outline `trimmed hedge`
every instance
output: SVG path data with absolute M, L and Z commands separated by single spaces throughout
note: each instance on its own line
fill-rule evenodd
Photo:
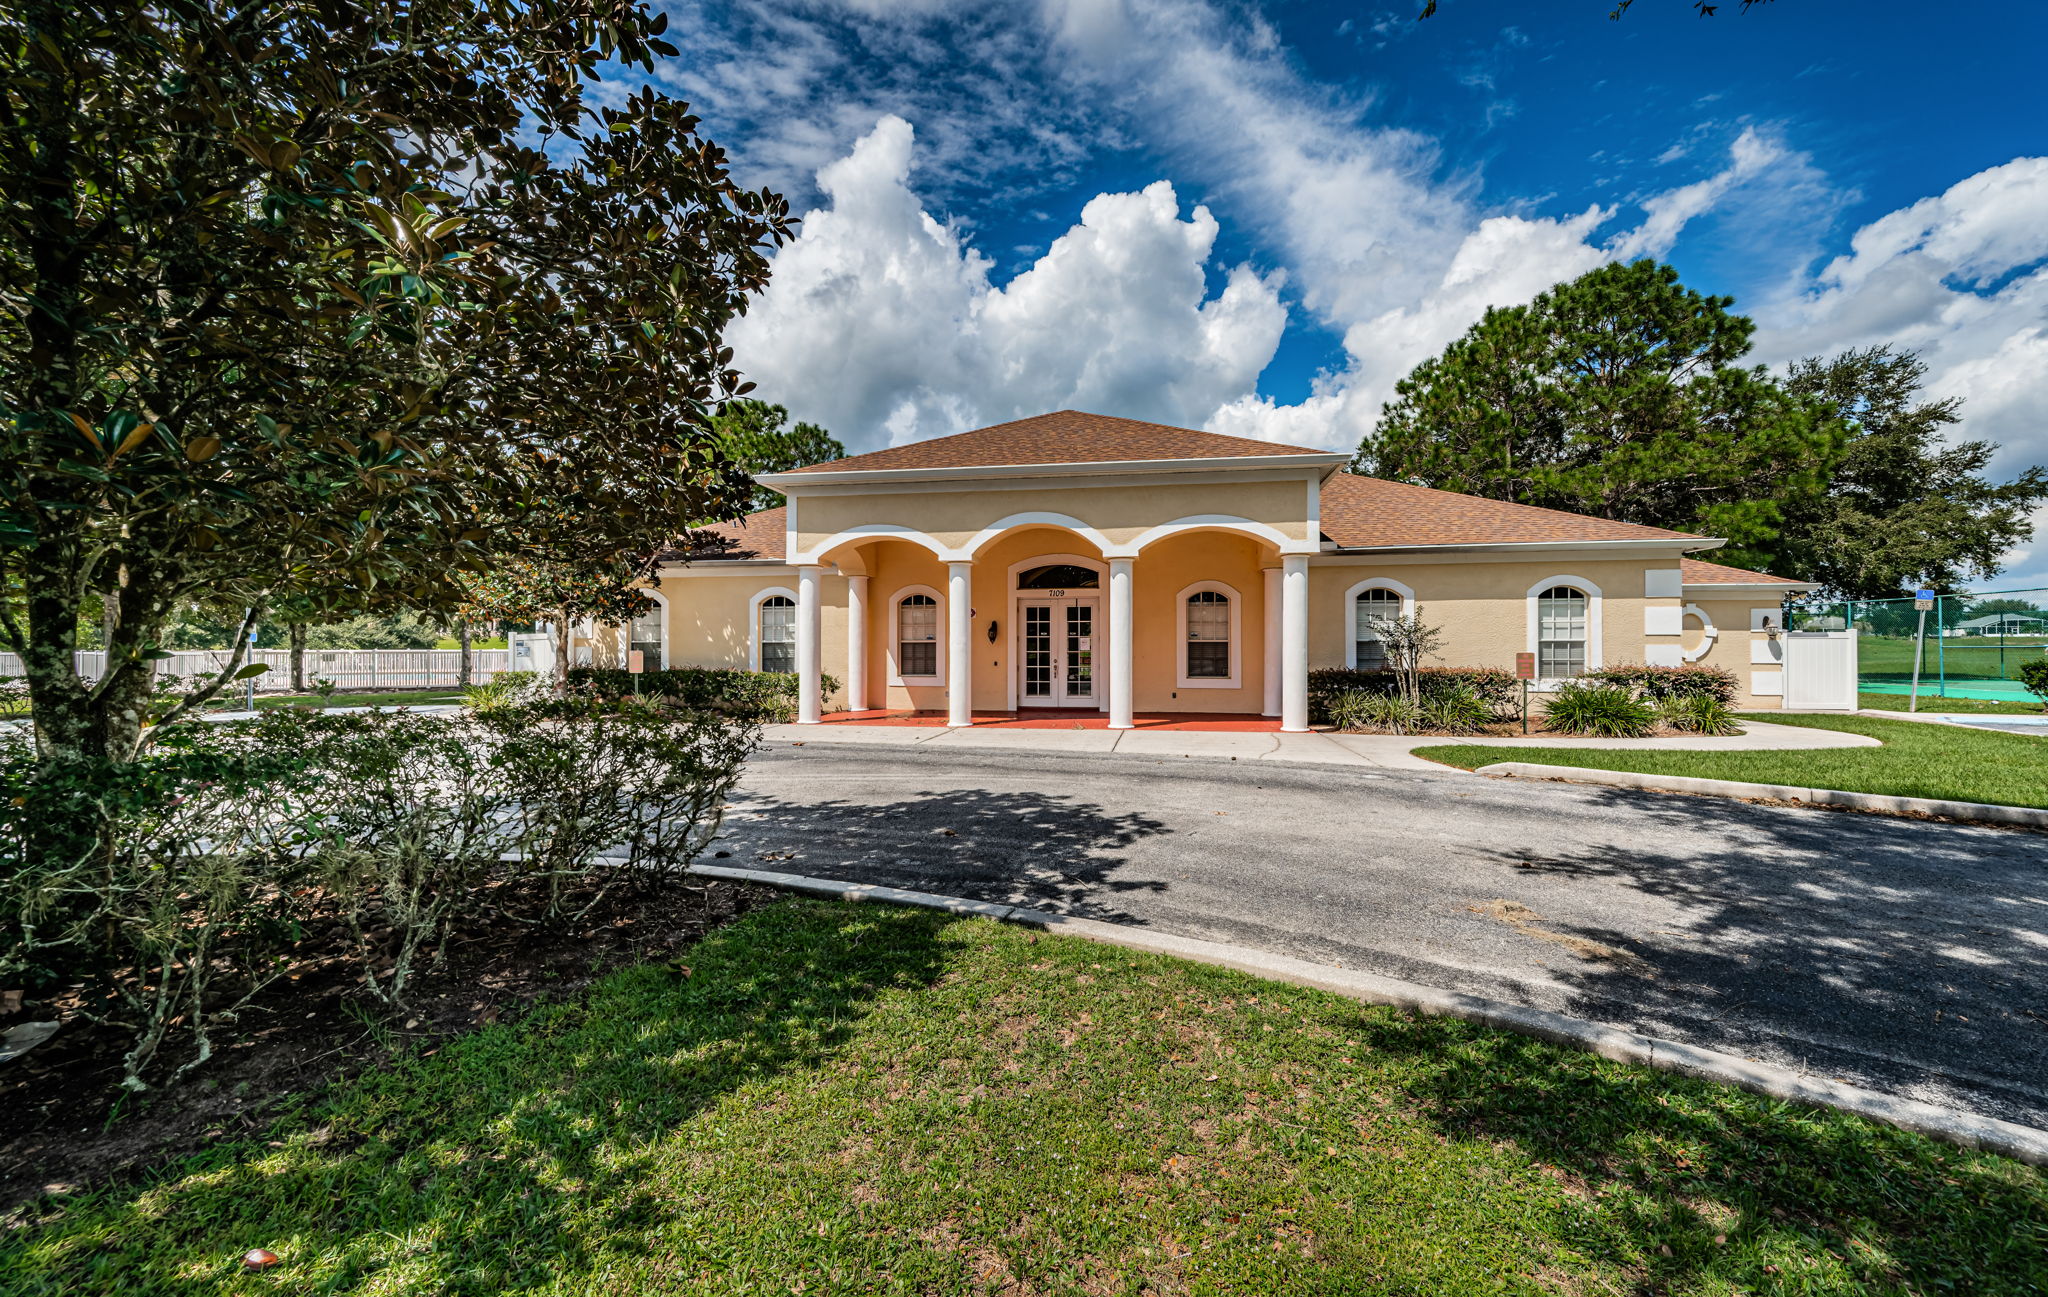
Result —
M 774 673 L 721 668 L 672 668 L 643 672 L 638 678 L 639 693 L 676 699 L 686 706 L 761 721 L 785 721 L 795 717 L 798 705 L 798 677 L 792 673 Z M 635 693 L 634 676 L 624 669 L 579 667 L 567 671 L 570 689 L 610 698 Z M 822 693 L 828 697 L 839 689 L 839 681 L 828 675 L 822 677 Z
M 1675 667 L 1625 664 L 1586 672 L 1578 680 L 1626 688 L 1638 697 L 1653 704 L 1693 698 L 1709 698 L 1724 705 L 1733 704 L 1740 689 L 1735 674 L 1723 668 L 1693 665 Z
M 1450 668 L 1424 667 L 1418 675 L 1424 700 L 1453 696 L 1462 691 L 1477 696 L 1495 715 L 1519 715 L 1519 681 L 1512 671 L 1500 668 Z M 1330 708 L 1338 697 L 1347 693 L 1398 694 L 1399 680 L 1394 671 L 1327 668 L 1310 671 L 1308 686 L 1310 715 L 1313 723 L 1330 723 Z

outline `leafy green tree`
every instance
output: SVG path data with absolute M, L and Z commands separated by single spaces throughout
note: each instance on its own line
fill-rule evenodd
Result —
M 1736 364 L 1749 349 L 1753 323 L 1728 311 L 1733 299 L 1701 295 L 1682 286 L 1673 268 L 1642 260 L 1605 266 L 1546 291 L 1526 306 L 1490 309 L 1464 336 L 1405 377 L 1353 461 L 1361 472 L 1469 494 L 1728 538 L 1727 562 L 1767 565 L 1787 506 L 1819 495 L 1842 449 L 1847 431 L 1822 400 L 1789 392 L 1761 369 Z
M 1792 393 L 1822 401 L 1849 427 L 1850 439 L 1824 493 L 1789 505 L 1778 544 L 1787 573 L 1822 583 L 1840 597 L 1882 599 L 1922 586 L 1952 591 L 1972 579 L 1994 577 L 2003 554 L 2032 536 L 2032 511 L 2048 499 L 2048 468 L 2030 467 L 2005 484 L 1991 482 L 1982 472 L 1998 448 L 1986 441 L 1946 442 L 1943 430 L 1960 420 L 1958 399 L 1922 400 L 1925 365 L 1911 352 L 1878 346 L 1795 362 L 1784 381 Z
M 785 428 L 789 416 L 786 408 L 747 397 L 726 402 L 710 422 L 723 454 L 736 468 L 750 475 L 783 471 L 845 457 L 847 448 L 820 426 L 802 421 Z M 785 497 L 756 483 L 749 510 L 756 511 L 778 507 Z
M 464 621 L 494 619 L 551 625 L 555 648 L 554 674 L 557 687 L 566 682 L 574 624 L 585 619 L 611 624 L 626 623 L 657 606 L 639 587 L 652 569 L 652 552 L 647 558 L 603 564 L 576 563 L 547 559 L 517 559 L 466 579 L 468 598 L 458 611 Z
M 661 544 L 683 520 L 729 515 L 743 490 L 706 430 L 710 407 L 744 390 L 720 335 L 768 275 L 767 249 L 789 235 L 784 201 L 738 187 L 687 107 L 649 90 L 585 100 L 599 66 L 652 67 L 667 19 L 625 0 L 10 0 L 0 17 L 0 632 L 24 661 L 44 761 L 129 761 L 140 743 L 155 656 L 175 611 L 201 599 L 248 610 L 234 643 L 281 597 L 307 597 L 343 615 L 365 606 L 453 607 L 463 573 L 526 556 L 596 564 Z M 112 605 L 109 672 L 89 685 L 71 671 L 82 611 L 105 596 Z

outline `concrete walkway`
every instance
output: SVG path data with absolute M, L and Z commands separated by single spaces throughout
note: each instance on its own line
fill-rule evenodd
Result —
M 1664 749 L 1715 751 L 1823 749 L 1880 745 L 1867 736 L 1750 721 L 1741 736 L 1634 739 L 1569 738 L 1540 735 L 1489 738 L 1412 737 L 1318 732 L 1299 734 L 1159 730 L 944 728 L 842 724 L 829 726 L 769 725 L 763 736 L 771 742 L 898 747 L 932 751 L 953 749 L 998 750 L 1038 754 L 1073 753 L 1275 761 L 1303 764 L 1442 771 L 1445 767 L 1414 755 L 1414 748 L 1459 743 L 1510 747 Z

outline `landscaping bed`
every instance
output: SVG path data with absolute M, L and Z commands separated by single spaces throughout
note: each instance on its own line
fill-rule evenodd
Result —
M 0 1243 L 0 1289 L 26 1294 L 345 1292 L 1450 1293 L 2037 1292 L 2048 1183 L 2038 1171 L 1827 1111 L 1800 1108 L 1447 1020 L 1427 1020 L 1221 970 L 922 911 L 792 900 L 717 929 L 676 960 L 630 968 L 523 1019 L 505 1019 L 337 1085 L 259 1131 L 218 1143 L 151 1180 L 41 1202 Z M 243 1274 L 238 1258 L 253 1247 L 280 1258 L 268 1273 Z
M 332 943 L 308 943 L 315 952 L 242 1013 L 244 1032 L 184 1084 L 143 1098 L 120 1097 L 124 1036 L 72 1026 L 10 1064 L 0 1064 L 0 1212 L 47 1192 L 64 1192 L 198 1149 L 246 1140 L 328 1081 L 434 1050 L 442 1042 L 502 1017 L 520 1019 L 537 1005 L 579 993 L 607 970 L 673 954 L 776 895 L 749 885 L 713 883 L 611 895 L 571 932 L 515 921 L 503 910 L 451 932 L 444 964 L 424 976 L 406 1010 L 393 1016 L 360 995 L 360 977 Z M 74 1005 L 52 1001 L 39 1008 L 69 1017 Z
M 1872 717 L 1753 713 L 1746 719 L 1865 735 L 1879 739 L 1883 746 L 1791 751 L 1694 751 L 1447 745 L 1416 748 L 1416 755 L 1468 770 L 1500 762 L 1521 762 L 1817 788 L 1884 795 L 2048 808 L 2048 738 L 1916 721 L 1896 721 Z

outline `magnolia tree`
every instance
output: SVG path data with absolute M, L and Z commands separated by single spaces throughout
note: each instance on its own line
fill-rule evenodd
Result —
M 586 619 L 611 624 L 628 623 L 657 605 L 634 585 L 646 575 L 645 564 L 619 562 L 608 565 L 576 565 L 557 560 L 519 559 L 467 580 L 469 596 L 460 613 L 465 620 L 493 619 L 551 623 L 554 640 L 554 675 L 557 686 L 566 682 L 573 624 Z
M 310 621 L 338 597 L 448 611 L 465 601 L 464 575 L 541 559 L 589 571 L 624 553 L 653 552 L 681 520 L 731 516 L 746 492 L 706 429 L 711 408 L 743 391 L 721 332 L 768 276 L 767 251 L 789 235 L 784 201 L 738 187 L 687 107 L 651 91 L 586 99 L 598 67 L 652 67 L 667 20 L 625 0 L 15 0 L 0 11 L 0 632 L 24 661 L 42 762 L 123 763 L 137 754 L 166 629 L 176 610 L 201 598 L 246 610 L 241 635 L 283 598 Z M 107 605 L 108 670 L 93 684 L 73 674 L 73 649 Z M 176 706 L 193 707 L 235 672 L 234 664 Z

